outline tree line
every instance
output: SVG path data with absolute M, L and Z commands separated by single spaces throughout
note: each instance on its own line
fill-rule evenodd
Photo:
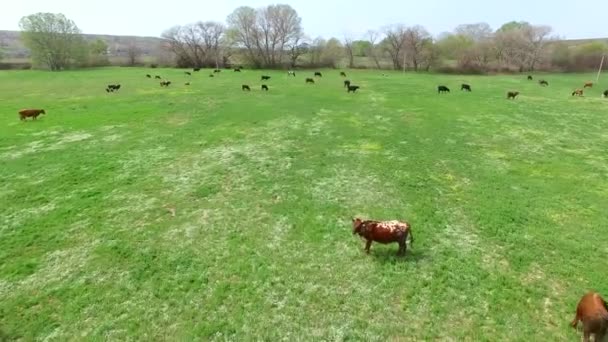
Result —
M 211 21 L 191 23 L 168 28 L 161 34 L 163 49 L 171 53 L 174 64 L 179 67 L 224 67 L 233 64 L 246 65 L 255 68 L 338 67 L 358 67 L 401 70 L 482 73 L 496 71 L 523 71 L 546 70 L 579 71 L 597 68 L 602 55 L 608 53 L 608 44 L 598 41 L 574 44 L 559 40 L 548 26 L 515 21 L 507 23 L 495 30 L 486 23 L 462 24 L 452 31 L 434 37 L 422 26 L 397 24 L 369 31 L 361 37 L 321 38 L 310 38 L 303 31 L 300 17 L 295 9 L 285 3 L 256 8 L 245 6 L 235 9 L 226 19 L 225 23 Z M 107 44 L 102 40 L 85 43 L 76 24 L 61 14 L 39 13 L 21 18 L 22 40 L 30 50 L 35 63 L 53 70 L 59 70 L 74 65 L 107 65 Z M 139 53 L 135 43 L 128 50 L 129 64 L 136 65 Z

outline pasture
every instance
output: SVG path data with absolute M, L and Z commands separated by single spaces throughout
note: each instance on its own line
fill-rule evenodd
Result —
M 9 71 L 0 73 L 0 338 L 32 340 L 364 340 L 368 341 L 445 340 L 530 340 L 577 341 L 581 336 L 568 326 L 580 296 L 592 288 L 607 296 L 608 209 L 608 99 L 601 98 L 605 85 L 585 90 L 585 97 L 571 97 L 592 75 L 540 75 L 528 82 L 525 75 L 489 76 L 456 76 L 347 71 L 349 81 L 361 87 L 355 94 L 346 92 L 338 70 L 327 70 L 312 84 L 304 84 L 313 71 L 297 71 L 296 78 L 279 71 L 225 70 L 211 79 L 207 69 L 187 77 L 183 70 L 110 68 L 67 72 Z M 397 245 L 373 245 L 370 256 L 363 253 L 364 242 L 352 235 L 351 217 L 398 219 L 409 221 L 416 239 L 404 258 L 395 256 Z M 27 107 L 47 110 L 35 121 L 20 121 L 17 111 Z M 149 73 L 173 82 L 168 88 L 144 76 Z M 261 91 L 260 75 L 269 75 L 268 92 Z M 437 85 L 448 85 L 452 93 L 437 95 Z M 106 93 L 107 84 L 122 84 L 120 91 Z M 520 91 L 516 100 L 506 100 L 507 91 Z M 460 83 L 471 84 L 472 92 L 460 92 Z M 549 80 L 550 87 L 539 87 L 539 78 Z M 243 83 L 251 86 L 251 92 L 240 91 Z

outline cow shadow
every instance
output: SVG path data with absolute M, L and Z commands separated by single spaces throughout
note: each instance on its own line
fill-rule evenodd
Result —
M 387 263 L 391 264 L 402 263 L 417 263 L 425 261 L 430 256 L 423 250 L 416 250 L 408 249 L 403 257 L 396 254 L 396 250 L 392 249 L 384 248 L 380 248 L 378 249 L 372 249 L 369 255 L 371 257 L 377 262 L 385 264 Z

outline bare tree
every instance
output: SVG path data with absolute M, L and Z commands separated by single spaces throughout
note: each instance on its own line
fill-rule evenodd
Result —
M 241 7 L 236 9 L 227 19 L 232 40 L 240 47 L 247 51 L 247 57 L 252 64 L 258 67 L 274 67 L 282 63 L 284 59 L 289 53 L 287 48 L 294 45 L 295 41 L 300 39 L 302 34 L 301 23 L 301 19 L 293 8 L 288 5 L 271 5 L 266 7 L 255 10 L 249 7 Z
M 552 32 L 552 28 L 548 26 L 536 26 L 530 25 L 522 28 L 522 35 L 525 41 L 526 66 L 528 70 L 533 71 L 538 63 L 541 62 L 541 57 L 549 40 L 549 36 Z
M 369 49 L 367 52 L 368 55 L 372 57 L 377 68 L 381 70 L 381 66 L 379 60 L 378 48 L 377 43 L 379 39 L 380 35 L 377 31 L 372 30 L 368 30 L 366 34 L 368 41 L 370 42 Z
M 182 26 L 176 26 L 165 31 L 162 36 L 168 44 L 168 48 L 176 55 L 178 66 L 186 67 L 219 66 L 223 47 L 225 29 L 224 25 L 214 22 L 199 22 Z
M 200 50 L 202 50 L 202 54 L 207 58 L 207 62 L 213 60 L 216 68 L 219 68 L 221 55 L 222 55 L 222 44 L 225 31 L 225 27 L 223 24 L 215 22 L 199 22 L 195 25 L 198 27 L 198 32 L 201 37 L 201 45 Z M 196 65 L 196 67 L 200 67 L 202 65 Z
M 473 24 L 466 24 L 460 25 L 453 31 L 457 34 L 467 37 L 476 42 L 489 39 L 493 36 L 493 31 L 490 25 L 486 23 L 477 23 Z
M 136 40 L 135 39 L 131 39 L 128 44 L 127 49 L 128 65 L 131 66 L 135 66 L 137 63 L 138 58 L 142 55 L 142 51 L 137 44 Z
M 353 40 L 351 37 L 347 36 L 344 39 L 344 46 L 345 50 L 348 60 L 348 67 L 353 69 L 354 65 L 354 51 Z
M 402 68 L 402 61 L 401 54 L 404 53 L 405 38 L 406 28 L 401 25 L 396 25 L 385 29 L 385 34 L 386 36 L 384 40 L 386 52 L 388 53 L 393 63 L 393 66 L 396 71 Z
M 298 59 L 309 50 L 308 45 L 305 41 L 306 39 L 303 34 L 299 34 L 292 42 L 289 47 L 289 51 L 290 67 L 295 68 L 297 64 Z
M 420 64 L 422 60 L 422 56 L 425 45 L 429 44 L 429 40 L 433 41 L 430 34 L 423 26 L 413 26 L 405 30 L 403 38 L 404 42 L 404 47 L 407 54 L 408 59 L 415 71 L 418 71 Z
M 316 37 L 318 38 L 314 39 L 310 48 L 310 65 L 313 66 L 317 66 L 321 64 L 321 58 L 325 50 L 327 43 L 322 37 Z

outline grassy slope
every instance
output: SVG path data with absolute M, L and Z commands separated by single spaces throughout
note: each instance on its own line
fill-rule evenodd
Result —
M 119 339 L 269 338 L 397 340 L 448 338 L 459 340 L 576 340 L 578 335 L 567 326 L 579 296 L 589 288 L 608 293 L 604 269 L 608 242 L 606 210 L 608 203 L 607 118 L 608 100 L 601 99 L 597 87 L 584 98 L 571 98 L 568 93 L 587 79 L 589 75 L 543 75 L 552 83 L 548 89 L 514 76 L 487 77 L 393 74 L 385 78 L 374 72 L 351 72 L 350 78 L 363 89 L 355 95 L 345 93 L 335 70 L 313 86 L 305 86 L 303 73 L 294 79 L 273 71 L 269 94 L 258 90 L 260 72 L 227 73 L 210 80 L 205 71 L 195 76 L 191 88 L 182 85 L 186 78 L 179 70 L 153 70 L 177 83 L 168 90 L 143 77 L 150 69 L 112 69 L 55 73 L 23 71 L 0 72 L 0 329 L 6 337 L 73 339 L 83 337 Z M 412 223 L 416 240 L 406 259 L 395 258 L 396 246 L 373 246 L 371 256 L 362 254 L 363 242 L 351 236 L 350 219 L 354 215 L 383 219 L 406 219 Z M 44 107 L 49 114 L 37 122 L 20 123 L 15 112 L 22 107 Z M 119 94 L 105 94 L 104 84 L 119 82 L 124 86 Z M 434 90 L 439 82 L 452 86 L 453 94 L 438 96 Z M 455 91 L 463 80 L 474 86 L 471 95 Z M 505 92 L 512 89 L 523 92 L 516 101 L 506 101 Z M 255 86 L 251 93 L 240 92 L 242 82 Z M 175 218 L 164 207 L 176 207 Z

